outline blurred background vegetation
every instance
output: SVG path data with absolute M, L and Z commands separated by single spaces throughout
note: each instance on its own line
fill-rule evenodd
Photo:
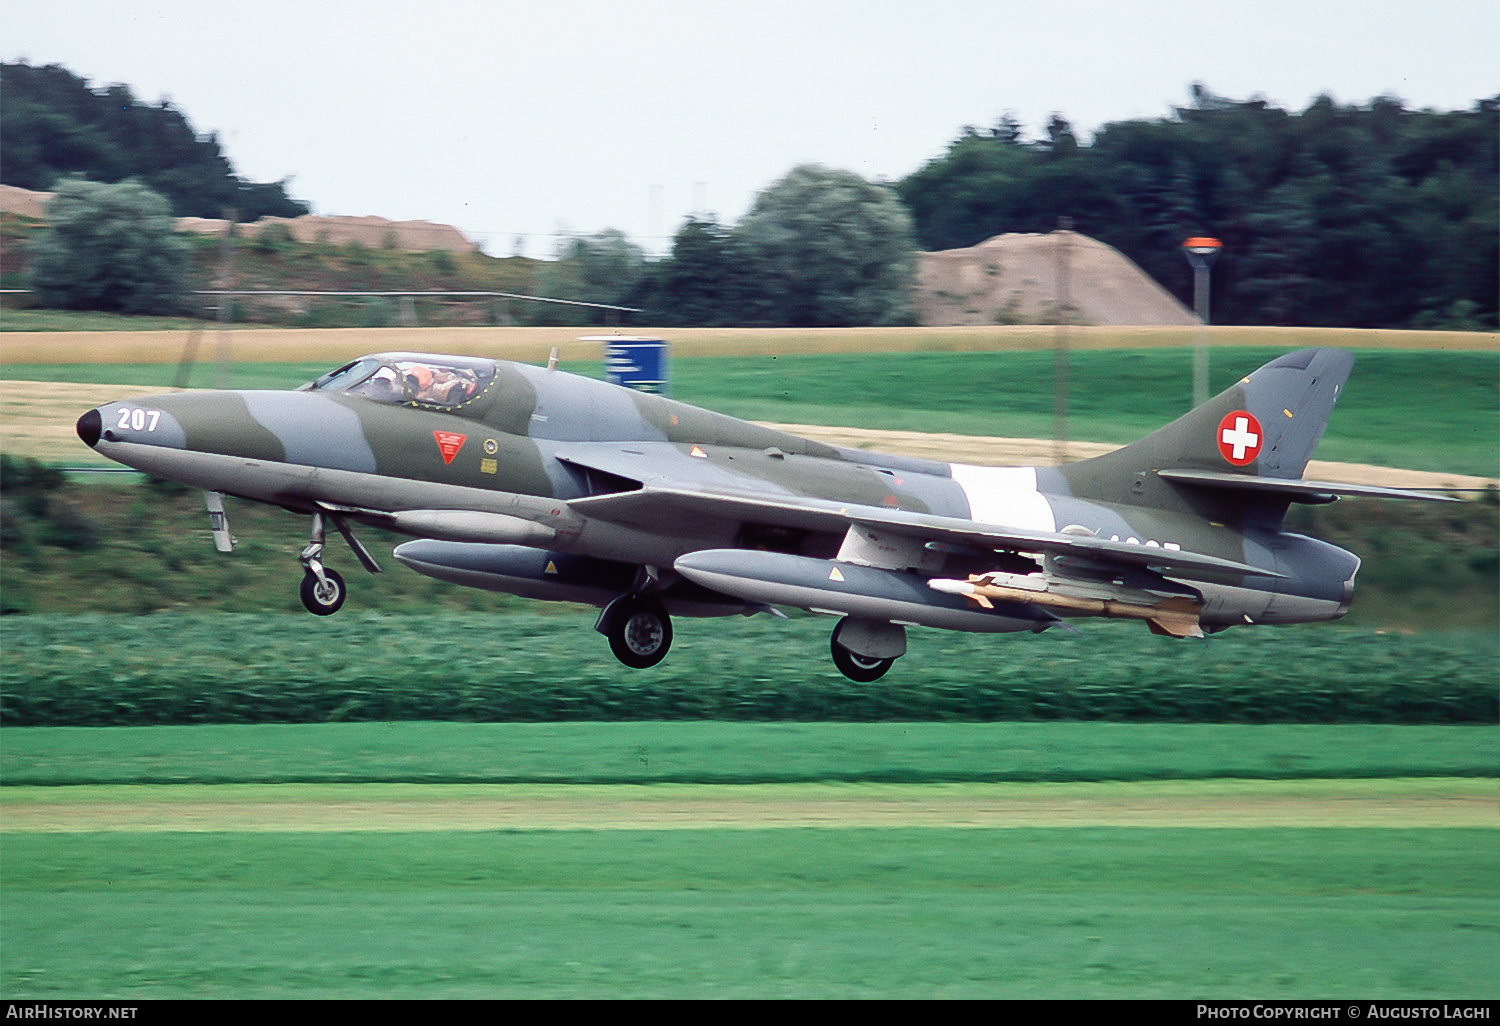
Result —
M 283 226 L 265 226 L 236 254 L 236 288 L 377 291 L 400 289 L 502 291 L 641 308 L 634 323 L 662 326 L 842 326 L 910 323 L 916 251 L 966 247 L 1002 233 L 1050 232 L 1069 217 L 1077 231 L 1119 249 L 1186 305 L 1191 305 L 1191 271 L 1178 252 L 1184 238 L 1207 234 L 1226 243 L 1212 278 L 1214 323 L 1496 330 L 1500 253 L 1500 96 L 1480 100 L 1466 111 L 1410 110 L 1394 96 L 1348 105 L 1321 96 L 1299 113 L 1257 99 L 1233 101 L 1195 84 L 1192 102 L 1166 117 L 1106 124 L 1085 141 L 1057 114 L 1041 139 L 1026 139 L 1013 115 L 986 129 L 966 127 L 944 152 L 901 181 L 877 184 L 848 171 L 802 165 L 766 188 L 739 224 L 691 219 L 679 227 L 669 253 L 655 260 L 617 229 L 563 239 L 550 260 L 295 241 Z M 7 151 L 0 182 L 38 191 L 71 175 L 102 183 L 134 182 L 164 197 L 176 216 L 297 217 L 309 206 L 287 195 L 288 183 L 251 183 L 235 175 L 215 136 L 198 137 L 171 104 L 143 105 L 121 84 L 98 90 L 63 67 L 0 64 L 0 130 Z M 310 326 L 368 326 L 399 323 L 393 301 L 374 297 L 356 301 L 240 303 L 235 318 Z M 599 323 L 597 314 L 545 304 L 425 300 L 420 323 Z M 45 225 L 9 214 L 0 225 L 0 279 L 9 288 L 33 282 L 37 251 L 58 243 Z M 176 278 L 180 292 L 205 287 L 223 258 L 218 238 L 190 239 L 191 268 Z M 56 289 L 35 301 L 74 308 L 109 309 L 75 290 L 64 301 Z
M 124 84 L 93 90 L 86 80 L 58 65 L 34 66 L 22 61 L 0 65 L 0 137 L 4 138 L 5 158 L 0 182 L 31 190 L 50 191 L 59 178 L 79 174 L 107 184 L 132 178 L 166 198 L 177 216 L 216 218 L 232 207 L 243 220 L 254 221 L 264 216 L 295 217 L 309 213 L 310 206 L 287 196 L 288 182 L 253 183 L 236 175 L 215 134 L 199 137 L 181 112 L 166 100 L 154 105 L 140 102 Z

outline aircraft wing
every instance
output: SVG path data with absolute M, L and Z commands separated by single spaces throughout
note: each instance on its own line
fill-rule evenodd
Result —
M 797 497 L 772 497 L 759 493 L 743 493 L 672 483 L 651 483 L 634 490 L 571 500 L 570 506 L 583 515 L 632 526 L 660 531 L 665 523 L 690 524 L 708 519 L 748 522 L 840 534 L 855 526 L 879 529 L 930 544 L 1068 556 L 1097 563 L 1152 568 L 1176 577 L 1216 579 L 1245 576 L 1280 577 L 1284 575 L 1228 559 L 1178 550 L 1116 542 L 1085 535 L 1030 531 L 923 513 Z

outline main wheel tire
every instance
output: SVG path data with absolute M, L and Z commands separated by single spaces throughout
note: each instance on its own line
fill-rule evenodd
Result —
M 840 672 L 850 679 L 860 683 L 871 683 L 883 676 L 895 662 L 895 658 L 876 658 L 860 655 L 849 650 L 839 643 L 839 632 L 836 628 L 829 644 L 833 661 Z
M 304 576 L 300 589 L 301 600 L 308 611 L 316 615 L 327 616 L 337 612 L 344 602 L 347 594 L 343 578 L 335 571 L 326 567 L 323 570 L 324 579 L 320 581 L 317 575 L 309 571 Z
M 653 598 L 639 597 L 625 601 L 613 617 L 608 636 L 612 652 L 624 664 L 633 668 L 645 668 L 655 665 L 665 657 L 672 641 L 672 630 L 670 617 L 660 602 Z

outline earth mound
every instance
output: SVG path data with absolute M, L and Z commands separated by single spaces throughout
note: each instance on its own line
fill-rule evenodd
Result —
M 1059 231 L 1047 234 L 1002 234 L 968 248 L 925 253 L 919 257 L 917 303 L 920 323 L 927 325 L 1042 324 L 1059 322 L 1059 311 L 1065 304 L 1072 310 L 1068 322 L 1092 325 L 1157 325 L 1184 326 L 1198 324 L 1197 316 L 1119 251 L 1099 241 L 1074 232 Z

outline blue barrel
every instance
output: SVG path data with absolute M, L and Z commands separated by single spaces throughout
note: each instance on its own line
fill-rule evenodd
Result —
M 610 382 L 646 392 L 668 394 L 668 343 L 661 339 L 639 337 L 597 336 L 587 340 L 604 342 L 604 369 Z

